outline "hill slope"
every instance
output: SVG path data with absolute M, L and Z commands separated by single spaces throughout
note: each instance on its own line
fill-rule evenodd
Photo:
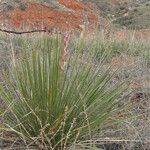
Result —
M 101 14 L 103 14 L 103 16 L 110 19 L 112 23 L 116 25 L 118 27 L 130 29 L 139 29 L 150 28 L 150 0 L 82 0 L 85 1 L 89 1 L 95 3 L 96 5 L 99 9 Z
M 89 28 L 90 28 L 95 25 L 98 21 L 98 17 L 93 7 L 93 6 L 88 3 L 85 3 L 79 2 L 75 0 L 62 0 L 38 1 L 30 0 L 32 1 L 26 0 L 14 0 L 10 2 L 9 0 L 2 0 L 0 4 L 0 18 L 1 26 L 2 26 L 8 29 L 9 28 L 26 29 L 24 28 L 37 29 L 45 29 L 50 30 L 55 28 L 56 29 L 63 30 L 78 29 L 82 29 L 82 26 L 85 25 Z
M 79 0 L 22 0 L 0 0 L 0 25 L 6 28 L 14 28 L 14 26 L 21 29 L 27 27 L 39 29 L 40 27 L 49 29 L 53 28 L 70 29 L 80 29 L 81 25 L 85 25 L 92 28 L 98 23 L 100 27 L 105 28 L 111 28 L 115 26 L 118 28 L 129 29 L 145 29 L 150 28 L 150 0 Z

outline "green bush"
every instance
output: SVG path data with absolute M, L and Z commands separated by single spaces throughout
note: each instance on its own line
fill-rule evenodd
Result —
M 110 82 L 113 76 L 109 69 L 102 71 L 101 64 L 95 66 L 93 62 L 95 56 L 89 52 L 85 55 L 81 53 L 79 43 L 77 45 L 74 51 L 68 53 L 64 70 L 63 72 L 60 68 L 61 51 L 62 47 L 61 37 L 56 37 L 51 39 L 47 38 L 41 39 L 33 44 L 30 45 L 30 50 L 24 49 L 17 60 L 15 60 L 14 66 L 9 70 L 10 74 L 5 74 L 3 82 L 1 86 L 1 96 L 5 103 L 7 110 L 4 114 L 4 124 L 8 129 L 13 131 L 20 137 L 28 142 L 32 142 L 42 149 L 65 149 L 75 143 L 82 139 L 89 138 L 100 128 L 105 125 L 110 125 L 111 121 L 115 122 L 117 120 L 111 120 L 111 116 L 120 111 L 123 107 L 118 107 L 118 103 L 120 103 L 120 97 L 125 88 L 124 84 L 110 86 Z

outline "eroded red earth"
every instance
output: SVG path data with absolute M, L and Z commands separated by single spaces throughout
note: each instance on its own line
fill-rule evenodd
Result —
M 13 27 L 19 29 L 49 29 L 47 30 L 54 29 L 64 30 L 77 29 L 81 29 L 85 22 L 90 26 L 91 24 L 91 26 L 95 25 L 98 21 L 98 17 L 94 11 L 94 9 L 89 4 L 85 4 L 81 2 L 79 2 L 75 0 L 58 0 L 57 2 L 70 10 L 71 11 L 61 11 L 39 3 L 28 3 L 26 8 L 25 9 L 21 9 L 18 7 L 12 10 L 0 12 L 0 21 L 3 26 L 7 27 Z
M 105 22 L 104 27 L 106 24 L 106 29 L 111 27 L 112 25 L 109 27 L 109 22 L 107 19 L 101 18 L 95 10 L 96 10 L 93 4 L 91 3 L 83 3 L 76 0 L 56 0 L 57 4 L 61 5 L 62 6 L 67 9 L 56 9 L 50 5 L 46 5 L 39 3 L 28 2 L 26 3 L 26 7 L 16 7 L 12 9 L 5 11 L 0 11 L 0 28 L 25 31 L 33 29 L 39 29 L 39 30 L 43 29 L 50 30 L 57 29 L 62 31 L 75 30 L 82 30 L 85 26 L 86 28 L 87 34 L 93 32 L 94 27 L 100 22 L 100 23 Z M 121 31 L 116 31 L 109 34 L 110 38 L 122 40 L 130 38 L 128 37 L 133 35 L 138 39 L 148 39 L 150 36 L 150 30 L 137 31 L 132 33 L 129 31 L 125 30 Z M 118 0 L 112 0 L 114 4 L 118 4 Z

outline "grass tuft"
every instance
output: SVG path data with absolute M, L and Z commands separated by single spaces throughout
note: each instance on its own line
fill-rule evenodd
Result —
M 110 87 L 110 83 L 114 74 L 109 68 L 103 71 L 100 64 L 96 66 L 94 64 L 96 58 L 95 53 L 88 51 L 85 56 L 81 49 L 82 45 L 80 40 L 76 45 L 74 51 L 70 51 L 66 58 L 64 71 L 60 69 L 61 56 L 61 51 L 63 47 L 62 37 L 58 36 L 51 38 L 46 38 L 40 39 L 35 42 L 30 42 L 27 48 L 24 43 L 20 45 L 23 50 L 19 55 L 14 64 L 10 69 L 9 73 L 5 73 L 3 77 L 3 83 L 1 86 L 1 98 L 3 99 L 6 109 L 3 114 L 4 127 L 10 130 L 22 139 L 27 147 L 34 145 L 41 149 L 52 149 L 50 150 L 59 149 L 64 150 L 81 140 L 87 139 L 91 139 L 97 130 L 102 128 L 104 125 L 108 126 L 112 123 L 121 121 L 114 119 L 114 113 L 118 113 L 124 109 L 123 107 L 117 107 L 122 99 L 121 96 L 126 89 L 125 83 L 121 83 Z M 19 44 L 22 43 L 22 39 L 19 39 Z

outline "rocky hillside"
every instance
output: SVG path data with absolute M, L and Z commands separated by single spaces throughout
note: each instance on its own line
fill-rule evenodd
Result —
M 95 3 L 98 8 L 99 8 L 100 12 L 104 17 L 109 18 L 110 21 L 118 27 L 129 29 L 143 29 L 150 28 L 150 0 L 82 0 L 85 1 L 89 1 Z
M 145 29 L 150 28 L 150 0 L 10 0 L 0 0 L 0 28 L 21 29 L 45 29 L 50 30 L 54 28 L 61 30 L 76 29 L 82 29 L 84 25 L 89 29 L 93 29 L 98 23 L 98 27 L 103 28 L 108 28 L 115 27 L 125 29 Z

